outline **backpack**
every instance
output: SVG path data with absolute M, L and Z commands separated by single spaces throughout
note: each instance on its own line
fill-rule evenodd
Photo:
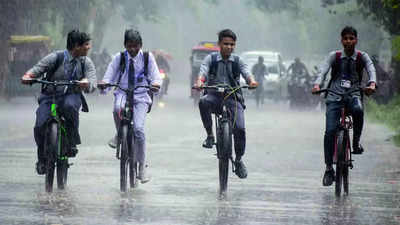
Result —
M 232 63 L 232 73 L 233 77 L 229 75 L 229 79 L 230 83 L 235 85 L 236 86 L 240 86 L 240 81 L 239 83 L 240 76 L 239 57 L 239 56 L 234 55 L 234 60 Z M 218 66 L 217 55 L 216 53 L 212 53 L 211 56 L 211 62 L 210 67 L 209 74 L 216 75 L 218 71 Z M 242 105 L 245 110 L 246 107 L 244 103 L 244 99 L 243 96 L 242 91 L 240 88 L 239 90 L 235 92 L 235 94 L 238 100 Z
M 331 78 L 328 84 L 328 88 L 329 88 L 333 80 L 334 80 L 337 78 L 341 63 L 341 58 L 342 52 L 337 50 L 335 58 L 335 62 L 332 64 L 331 77 Z M 356 62 L 356 73 L 357 71 L 359 83 L 361 83 L 362 79 L 362 72 L 364 67 L 364 63 L 362 60 L 362 56 L 360 51 L 357 51 Z
M 49 70 L 46 74 L 44 78 L 46 80 L 50 80 L 50 79 L 58 69 L 60 67 L 64 60 L 64 51 L 60 52 L 56 52 L 56 56 L 57 55 L 55 64 Z M 82 104 L 82 111 L 85 112 L 89 112 L 89 108 L 86 100 L 81 90 L 80 92 L 80 96 Z M 81 69 L 83 77 L 85 77 L 85 58 L 81 59 Z M 42 93 L 44 92 L 47 87 L 48 86 L 44 84 L 41 88 Z
M 120 51 L 120 56 L 119 71 L 120 71 L 117 83 L 119 85 L 123 74 L 126 68 L 125 51 L 121 52 Z M 149 53 L 150 52 L 146 51 L 145 51 L 143 52 L 144 62 L 144 75 L 146 78 L 149 83 L 148 72 Z M 149 89 L 148 93 L 151 99 L 151 101 L 152 103 L 149 105 L 147 113 L 149 113 L 151 110 L 153 101 L 153 94 Z

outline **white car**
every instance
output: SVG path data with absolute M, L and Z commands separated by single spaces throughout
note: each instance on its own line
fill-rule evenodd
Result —
M 285 70 L 283 65 L 281 56 L 279 52 L 265 51 L 245 51 L 240 56 L 244 62 L 249 66 L 250 72 L 253 67 L 258 61 L 258 57 L 261 56 L 264 58 L 264 63 L 268 70 L 268 75 L 266 75 L 263 84 L 264 90 L 267 98 L 270 98 L 274 100 L 279 100 L 287 98 L 287 90 L 285 76 Z

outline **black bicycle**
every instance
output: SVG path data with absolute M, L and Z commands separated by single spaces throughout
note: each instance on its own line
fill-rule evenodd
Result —
M 336 165 L 335 184 L 335 193 L 337 196 L 341 196 L 342 187 L 345 194 L 348 195 L 349 193 L 349 168 L 352 169 L 353 167 L 353 161 L 351 152 L 350 131 L 353 127 L 352 117 L 349 111 L 345 106 L 341 110 L 340 124 L 335 135 L 335 141 L 333 161 Z M 358 88 L 344 93 L 339 93 L 330 89 L 321 89 L 313 94 L 318 94 L 328 92 L 332 93 L 344 99 L 350 98 L 352 93 L 364 90 L 360 88 Z
M 225 99 L 231 96 L 234 98 L 236 96 L 235 93 L 241 89 L 249 88 L 249 86 L 245 86 L 233 87 L 226 85 L 217 85 L 213 86 L 203 86 L 199 89 L 213 90 L 220 94 L 224 96 L 224 102 L 223 100 L 221 106 L 217 111 L 212 112 L 215 116 L 216 141 L 217 155 L 219 162 L 219 193 L 221 198 L 227 197 L 226 196 L 227 189 L 228 185 L 229 165 L 229 159 L 232 163 L 232 172 L 235 172 L 235 168 L 232 156 L 232 125 L 230 117 L 232 113 L 234 114 L 235 112 L 229 112 L 225 103 Z M 197 89 L 194 86 L 193 89 Z
M 68 131 L 65 126 L 65 120 L 58 107 L 56 98 L 66 94 L 65 92 L 60 94 L 54 91 L 51 95 L 52 102 L 51 105 L 51 118 L 46 123 L 45 128 L 44 151 L 46 158 L 45 188 L 47 192 L 52 192 L 53 190 L 54 173 L 56 167 L 58 189 L 64 189 L 67 184 L 68 170 L 71 165 L 68 161 L 68 157 L 74 157 L 77 153 L 71 151 L 70 139 L 68 135 Z M 42 84 L 56 88 L 60 86 L 78 86 L 80 82 L 76 80 L 68 81 L 49 81 L 38 79 L 32 79 L 32 84 L 37 83 Z
M 130 187 L 133 188 L 137 186 L 137 181 L 138 165 L 136 161 L 136 151 L 134 150 L 133 115 L 133 99 L 134 91 L 139 88 L 143 88 L 150 89 L 150 86 L 137 86 L 132 89 L 127 88 L 123 88 L 118 84 L 98 84 L 98 88 L 104 89 L 108 87 L 114 87 L 119 89 L 125 92 L 127 96 L 125 106 L 119 114 L 121 120 L 118 127 L 117 138 L 117 145 L 116 158 L 120 160 L 120 188 L 121 192 L 126 192 L 127 188 L 127 181 L 129 176 Z

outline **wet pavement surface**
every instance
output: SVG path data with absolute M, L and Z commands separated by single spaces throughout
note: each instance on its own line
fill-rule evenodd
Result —
M 77 157 L 70 160 L 74 163 L 70 170 L 67 190 L 47 194 L 44 190 L 44 177 L 37 175 L 34 170 L 36 155 L 32 129 L 35 117 L 36 103 L 33 97 L 15 98 L 10 104 L 0 99 L 0 224 L 30 225 L 49 224 L 75 225 L 98 224 L 207 225 L 310 224 L 333 225 L 338 224 L 400 224 L 400 149 L 395 147 L 389 139 L 393 133 L 387 128 L 367 121 L 362 142 L 367 152 L 360 156 L 354 156 L 355 168 L 350 171 L 350 196 L 334 197 L 334 187 L 322 187 L 322 177 L 324 168 L 322 147 L 324 124 L 324 113 L 318 110 L 310 112 L 296 112 L 288 110 L 286 105 L 268 103 L 261 109 L 255 109 L 253 100 L 249 100 L 246 112 L 247 143 L 246 154 L 244 158 L 249 174 L 247 179 L 242 180 L 230 173 L 227 200 L 218 200 L 218 166 L 215 151 L 201 148 L 201 144 L 205 136 L 197 109 L 186 95 L 186 87 L 170 88 L 170 95 L 166 96 L 164 109 L 155 105 L 146 122 L 148 171 L 152 179 L 149 183 L 140 185 L 124 194 L 119 191 L 119 162 L 115 157 L 114 151 L 106 146 L 107 141 L 113 136 L 115 131 L 112 120 L 112 95 L 104 96 L 93 95 L 88 98 L 91 113 L 81 113 L 81 134 L 83 142 Z

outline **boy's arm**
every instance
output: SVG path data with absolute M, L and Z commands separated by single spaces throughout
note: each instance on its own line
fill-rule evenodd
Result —
M 113 83 L 117 82 L 115 81 L 117 76 L 115 75 L 119 75 L 119 67 L 120 55 L 118 52 L 112 59 L 108 66 L 103 78 L 99 83 Z M 101 94 L 104 94 L 111 90 L 111 88 L 108 88 L 104 90 L 101 90 Z
M 149 76 L 148 76 L 150 80 L 150 85 L 160 87 L 162 84 L 162 78 L 161 78 L 157 64 L 153 55 L 150 51 L 149 53 L 149 63 L 148 68 Z
M 314 88 L 317 84 L 320 88 L 321 85 L 322 87 L 326 79 L 326 76 L 330 69 L 336 57 L 336 52 L 334 51 L 333 53 L 332 51 L 319 68 L 319 73 L 318 73 L 316 81 L 314 83 Z
M 376 74 L 376 70 L 374 65 L 368 54 L 364 52 L 362 52 L 362 59 L 365 65 L 365 69 L 367 72 L 369 78 L 368 83 L 368 87 L 371 83 L 375 83 L 376 85 L 376 78 L 377 80 Z

